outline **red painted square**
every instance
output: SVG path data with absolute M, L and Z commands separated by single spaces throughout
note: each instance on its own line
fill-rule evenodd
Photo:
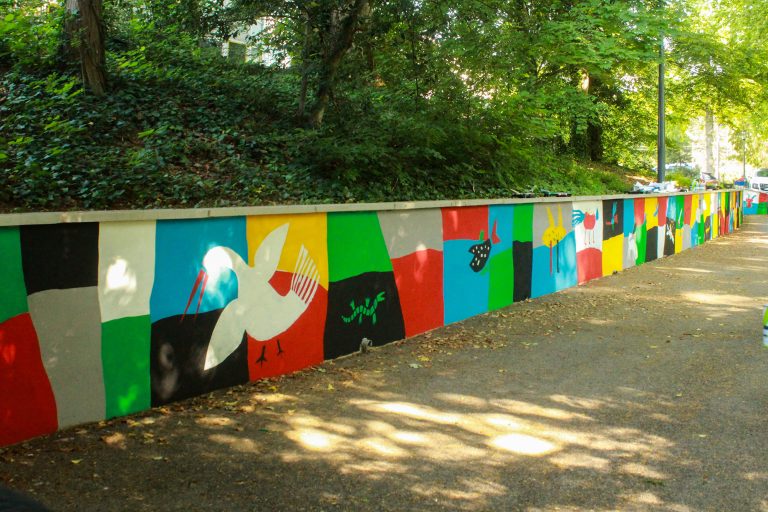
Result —
M 248 336 L 248 359 L 249 377 L 251 381 L 289 373 L 324 362 L 324 348 L 323 344 L 328 296 L 327 290 L 319 286 L 308 308 L 288 330 L 269 340 L 259 341 Z M 279 294 L 285 295 L 289 292 L 292 273 L 278 271 L 269 282 Z M 259 361 L 263 354 L 265 361 Z
M 442 208 L 443 240 L 480 240 L 481 231 L 486 239 L 490 236 L 488 232 L 489 214 L 488 206 L 472 207 Z
M 634 200 L 634 210 L 635 226 L 642 226 L 645 222 L 645 198 L 638 198 Z
M 692 216 L 693 212 L 692 213 L 693 196 L 687 194 L 684 198 L 684 224 L 689 225 L 687 226 L 692 226 L 695 221 L 696 220 L 692 220 Z
M 602 263 L 602 252 L 595 248 L 587 248 L 577 253 L 577 261 L 578 283 L 581 284 L 585 283 L 593 279 L 598 278 L 603 276 Z
M 433 329 L 443 325 L 443 261 L 442 252 L 434 250 L 426 250 L 416 252 L 407 256 L 392 260 L 394 274 L 400 300 L 400 304 L 405 324 L 406 336 L 410 337 Z
M 667 217 L 668 201 L 668 197 L 658 197 L 658 225 L 662 227 L 666 225 Z
M 37 336 L 29 314 L 22 314 L 0 324 L 0 445 L 7 445 L 56 431 L 58 427 L 56 403 L 49 379 L 43 365 Z

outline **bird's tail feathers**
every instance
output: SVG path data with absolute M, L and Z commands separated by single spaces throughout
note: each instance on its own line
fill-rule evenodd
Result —
M 316 266 L 305 247 L 302 244 L 293 274 L 290 289 L 299 297 L 301 301 L 308 305 L 312 300 L 317 290 L 320 276 Z

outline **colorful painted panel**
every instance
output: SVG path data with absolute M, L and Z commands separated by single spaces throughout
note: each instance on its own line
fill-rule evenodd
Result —
M 513 245 L 514 215 L 514 207 L 510 205 L 495 205 L 489 207 L 489 224 L 491 228 L 491 239 L 492 245 L 490 258 L 488 263 L 490 275 L 488 307 L 490 311 L 511 305 L 514 300 L 514 268 Z
M 155 273 L 155 237 L 156 227 L 155 222 L 121 222 L 100 224 L 98 246 L 99 250 L 98 277 L 99 302 L 102 322 L 107 322 L 125 317 L 146 316 L 150 314 L 150 301 Z
M 0 323 L 0 446 L 16 443 L 29 438 L 54 432 L 58 427 L 56 401 L 46 372 L 43 366 L 37 337 L 30 316 L 26 314 L 21 314 Z
M 102 324 L 101 335 L 102 350 L 101 354 L 104 373 L 105 407 L 105 417 L 112 418 L 151 408 L 150 370 L 151 326 L 149 314 L 112 320 Z
M 28 295 L 47 290 L 92 287 L 97 286 L 99 225 L 95 223 L 84 223 L 80 224 L 69 224 L 25 226 L 20 229 L 20 236 L 25 283 Z
M 99 231 L 99 242 L 98 292 L 101 321 L 101 351 L 105 396 L 106 418 L 115 417 L 146 409 L 151 406 L 150 374 L 149 368 L 151 340 L 150 303 L 155 268 L 155 222 L 124 222 L 120 223 L 101 223 Z
M 661 258 L 666 255 L 665 250 L 669 229 L 667 214 L 667 212 L 669 205 L 668 203 L 669 197 L 659 197 L 657 200 L 657 219 L 658 223 L 657 246 L 656 252 L 657 258 Z
M 206 369 L 207 350 L 215 327 L 223 310 L 215 310 L 182 319 L 174 316 L 161 319 L 152 323 L 150 368 L 152 406 L 156 406 L 202 394 L 220 388 L 246 383 L 249 379 L 246 336 L 243 331 L 241 342 L 225 360 L 217 365 Z
M 325 214 L 284 215 L 248 217 L 246 229 L 248 244 L 249 266 L 254 274 L 264 271 L 273 254 L 278 255 L 273 272 L 271 266 L 265 273 L 272 272 L 271 277 L 250 280 L 249 292 L 238 294 L 238 308 L 241 301 L 250 319 L 241 325 L 247 334 L 249 380 L 288 373 L 323 361 L 323 343 L 328 299 L 329 271 L 327 245 L 327 219 Z M 282 243 L 274 238 L 277 234 L 284 237 Z
M 38 339 L 42 362 L 47 374 L 56 400 L 59 428 L 80 423 L 102 419 L 105 411 L 105 400 L 101 354 L 101 325 L 98 294 L 98 247 L 99 225 L 95 223 L 24 226 L 20 231 L 22 263 L 28 296 L 29 313 Z
M 428 209 L 409 212 L 379 212 L 378 217 L 384 239 L 392 265 L 404 320 L 406 336 L 413 336 L 443 325 L 443 249 L 441 212 L 437 209 Z
M 533 220 L 534 206 L 530 204 L 514 205 L 513 222 L 513 246 L 514 294 L 513 298 L 515 302 L 525 300 L 531 297 L 532 283 L 533 239 Z
M 578 277 L 579 285 L 593 279 L 603 276 L 603 257 L 602 252 L 604 215 L 602 211 L 602 203 L 598 201 L 591 201 L 587 202 L 573 202 L 573 208 L 572 223 L 575 236 Z
M 28 297 L 30 313 L 39 342 L 42 360 L 52 386 L 57 405 L 58 423 L 60 428 L 90 421 L 96 421 L 104 418 L 106 407 L 102 364 L 101 331 L 97 287 L 92 287 L 49 290 L 33 294 Z
M 169 317 L 186 317 L 186 313 L 192 314 L 220 310 L 237 296 L 237 275 L 231 268 L 247 259 L 246 221 L 244 217 L 196 220 L 170 221 L 157 221 L 156 234 L 155 276 L 150 303 L 150 313 L 153 323 Z
M 359 350 L 363 338 L 370 339 L 376 346 L 405 338 L 405 327 L 393 268 L 376 212 L 328 213 L 328 251 L 330 278 L 327 313 L 324 338 L 324 355 L 327 360 Z
M 623 249 L 622 260 L 624 269 L 630 268 L 638 264 L 640 241 L 641 230 L 644 235 L 643 216 L 642 217 L 643 209 L 640 208 L 641 215 L 638 223 L 636 206 L 636 202 L 641 200 L 626 199 L 623 202 L 624 217 L 623 215 Z M 642 244 L 644 248 L 644 239 Z
M 753 190 L 745 190 L 743 193 L 743 213 L 746 215 L 764 215 L 768 214 L 768 193 L 764 193 Z
M 693 243 L 692 236 L 695 221 L 693 217 L 693 195 L 682 196 L 683 204 L 683 219 L 682 236 L 682 250 L 690 249 Z
M 663 256 L 670 256 L 675 254 L 676 239 L 677 233 L 677 215 L 678 211 L 676 198 L 672 197 L 667 198 L 662 198 L 666 200 L 666 208 L 664 222 L 664 243 L 662 249 Z
M 576 260 L 576 241 L 572 226 L 573 212 L 572 203 L 547 203 L 534 205 L 533 234 L 532 297 L 537 297 L 558 291 L 576 285 L 578 280 Z
M 624 266 L 623 258 L 624 248 L 624 200 L 608 200 L 603 202 L 602 207 L 603 214 L 602 227 L 603 234 L 602 251 L 602 275 L 606 276 L 623 270 Z
M 443 283 L 444 297 L 444 318 L 446 324 L 462 320 L 466 318 L 487 312 L 489 307 L 490 279 L 490 266 L 487 265 L 493 251 L 493 245 L 499 243 L 498 225 L 489 227 L 489 207 L 471 207 L 469 208 L 446 208 L 442 210 L 444 245 Z
M 242 324 L 248 313 L 243 301 L 236 300 L 241 294 L 251 289 L 251 279 L 262 284 L 273 276 L 267 263 L 261 273 L 245 263 L 248 253 L 245 217 L 157 222 L 156 234 L 155 277 L 150 302 L 150 317 L 152 321 L 150 367 L 153 406 L 201 394 L 217 388 L 247 382 L 248 376 L 245 329 Z M 270 263 L 275 265 L 279 254 L 276 249 L 281 241 L 277 235 L 271 245 Z M 218 326 L 220 317 L 225 318 Z
M 4 260 L 0 268 L 0 280 L 3 284 L 3 290 L 0 294 L 0 323 L 28 311 L 27 300 L 27 293 L 25 285 L 22 264 L 21 248 L 18 228 L 0 228 L 0 252 Z
M 652 197 L 644 198 L 646 233 L 646 242 L 645 257 L 644 261 L 648 262 L 656 260 L 659 256 L 659 240 L 663 233 L 660 236 L 659 213 L 659 203 L 658 198 Z

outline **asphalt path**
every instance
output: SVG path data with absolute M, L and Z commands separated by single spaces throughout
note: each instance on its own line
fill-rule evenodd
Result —
M 768 218 L 751 217 L 739 232 L 676 255 L 559 293 L 505 309 L 279 379 L 235 388 L 131 417 L 73 429 L 0 450 L 0 482 L 35 497 L 54 510 L 389 511 L 456 510 L 551 511 L 768 511 L 768 348 L 762 347 L 762 305 L 768 303 Z

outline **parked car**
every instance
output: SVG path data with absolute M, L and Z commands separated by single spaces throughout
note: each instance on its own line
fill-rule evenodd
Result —
M 756 171 L 755 175 L 750 179 L 750 188 L 759 191 L 764 192 L 768 192 L 768 169 L 764 168 Z
M 733 185 L 739 187 L 745 187 L 748 185 L 748 181 L 746 177 L 742 176 L 733 181 Z
M 720 187 L 720 182 L 710 173 L 702 172 L 700 176 L 700 182 L 703 183 L 706 189 L 716 189 Z

